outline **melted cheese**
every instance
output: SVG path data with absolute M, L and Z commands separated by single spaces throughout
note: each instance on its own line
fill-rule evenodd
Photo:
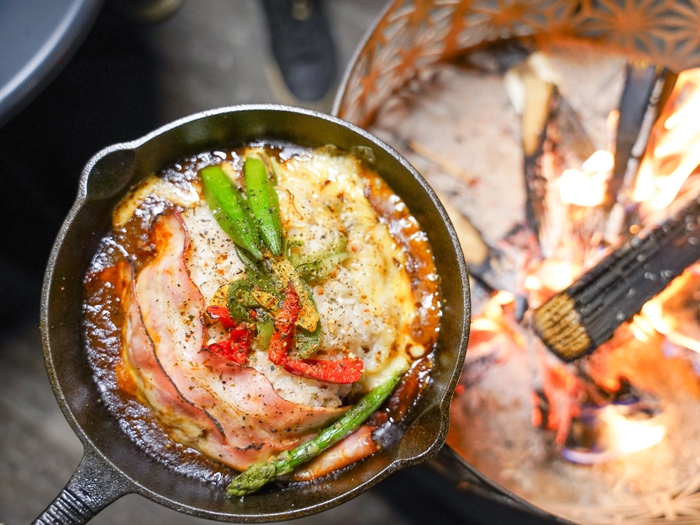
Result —
M 367 181 L 362 175 L 362 165 L 355 157 L 322 148 L 276 164 L 281 221 L 286 237 L 301 243 L 300 253 L 311 254 L 331 250 L 345 240 L 348 256 L 330 276 L 311 289 L 320 314 L 323 333 L 320 350 L 327 356 L 356 355 L 363 360 L 366 369 L 360 384 L 362 391 L 368 391 L 398 370 L 406 370 L 412 360 L 423 355 L 426 349 L 411 337 L 410 326 L 417 313 L 406 265 L 406 256 L 365 196 Z M 190 239 L 186 260 L 190 276 L 208 304 L 219 287 L 244 276 L 245 268 L 237 257 L 233 241 L 220 227 L 193 185 L 188 191 L 156 177 L 149 177 L 116 208 L 114 215 L 115 227 L 123 225 L 145 199 L 153 196 L 186 208 L 182 214 Z M 288 374 L 282 367 L 270 367 L 265 348 L 259 348 L 249 358 L 248 364 L 267 376 L 283 399 L 312 406 L 339 406 L 350 388 Z M 207 344 L 223 338 L 223 333 L 209 332 Z M 234 169 L 224 162 L 227 171 Z
M 416 307 L 406 266 L 406 256 L 390 233 L 387 225 L 380 220 L 365 195 L 366 180 L 361 176 L 362 168 L 360 162 L 350 155 L 339 155 L 327 150 L 317 150 L 312 153 L 295 157 L 281 164 L 277 169 L 282 223 L 288 237 L 303 239 L 305 250 L 310 254 L 336 245 L 339 234 L 346 237 L 349 256 L 337 274 L 327 281 L 314 287 L 313 292 L 321 315 L 324 333 L 322 347 L 338 349 L 358 355 L 365 362 L 365 375 L 362 381 L 365 390 L 370 389 L 396 368 L 406 369 L 414 355 L 422 355 L 424 349 L 410 336 L 410 325 L 416 315 Z
M 176 205 L 186 208 L 197 204 L 200 200 L 200 196 L 197 190 L 192 184 L 188 183 L 183 184 L 183 187 L 178 186 L 152 174 L 137 186 L 124 198 L 118 204 L 113 213 L 112 222 L 115 229 L 123 228 L 129 220 L 136 212 L 139 207 L 149 198 L 154 198 L 164 201 L 168 201 Z

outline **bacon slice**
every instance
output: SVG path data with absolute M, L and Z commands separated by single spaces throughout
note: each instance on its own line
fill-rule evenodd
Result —
M 285 400 L 278 395 L 267 378 L 252 368 L 240 366 L 211 352 L 202 351 L 205 331 L 201 316 L 205 309 L 204 298 L 190 278 L 185 262 L 185 255 L 189 242 L 186 229 L 178 214 L 171 213 L 158 216 L 153 227 L 153 240 L 157 250 L 157 257 L 139 273 L 129 294 L 125 338 L 125 355 L 141 393 L 165 428 L 173 438 L 197 449 L 216 460 L 240 470 L 309 439 L 321 428 L 328 425 L 342 414 L 345 409 L 302 406 Z
M 293 476 L 295 480 L 302 481 L 308 481 L 323 476 L 353 463 L 376 452 L 379 449 L 372 439 L 372 434 L 373 428 L 368 425 L 364 425 L 337 443 L 321 455 L 314 459 L 303 468 L 295 472 Z

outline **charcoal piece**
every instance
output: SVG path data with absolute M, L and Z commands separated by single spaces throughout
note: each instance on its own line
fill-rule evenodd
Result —
M 661 95 L 668 92 L 668 83 L 672 86 L 675 82 L 675 75 L 667 75 L 666 71 L 653 65 L 643 65 L 628 63 L 626 67 L 626 75 L 618 109 L 619 113 L 615 143 L 614 164 L 612 175 L 607 185 L 605 206 L 609 211 L 618 199 L 618 194 L 623 187 L 627 177 L 628 165 L 637 141 L 642 137 L 645 143 L 648 138 L 648 131 L 645 136 L 642 132 L 647 113 L 655 117 L 663 106 L 664 101 Z M 633 166 L 638 166 L 638 159 Z
M 566 289 L 555 296 L 534 312 L 535 331 L 548 348 L 564 361 L 572 361 L 590 353 L 612 336 L 616 328 L 636 314 L 647 301 L 659 293 L 676 277 L 700 258 L 700 198 L 696 198 L 688 205 L 659 226 L 637 235 L 610 254 Z

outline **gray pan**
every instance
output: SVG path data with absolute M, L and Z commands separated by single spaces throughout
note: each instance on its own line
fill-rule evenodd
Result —
M 396 470 L 429 459 L 443 445 L 448 428 L 449 404 L 460 373 L 468 340 L 470 316 L 469 286 L 465 262 L 454 230 L 443 207 L 422 177 L 395 151 L 365 131 L 336 118 L 308 110 L 275 105 L 247 105 L 202 112 L 167 125 L 138 140 L 105 148 L 89 161 L 81 177 L 78 197 L 58 236 L 49 261 L 44 284 L 41 309 L 41 327 L 46 365 L 55 394 L 64 414 L 84 446 L 84 456 L 70 482 L 35 523 L 70 524 L 85 523 L 113 501 L 128 493 L 137 493 L 173 509 L 204 518 L 233 522 L 266 522 L 296 518 L 325 510 L 357 496 Z M 337 474 L 301 487 L 273 488 L 242 498 L 228 499 L 222 489 L 176 473 L 152 458 L 128 438 L 100 400 L 100 394 L 87 359 L 81 327 L 83 294 L 83 277 L 100 238 L 109 230 L 112 208 L 134 183 L 185 156 L 222 147 L 235 147 L 256 139 L 283 140 L 306 146 L 319 146 L 331 143 L 347 150 L 356 145 L 373 148 L 377 171 L 406 203 L 427 233 L 435 254 L 437 269 L 442 278 L 443 309 L 437 357 L 430 384 L 398 428 L 405 432 L 400 440 Z

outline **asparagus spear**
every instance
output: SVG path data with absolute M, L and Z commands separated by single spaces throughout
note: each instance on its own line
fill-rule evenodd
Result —
M 257 222 L 261 237 L 274 255 L 280 255 L 282 251 L 282 231 L 279 219 L 279 210 L 274 186 L 268 183 L 269 178 L 267 169 L 263 160 L 257 156 L 250 156 L 246 158 L 244 168 L 247 198 L 254 217 Z
M 261 260 L 263 255 L 259 247 L 260 239 L 258 231 L 241 202 L 237 191 L 229 181 L 221 167 L 217 166 L 208 166 L 200 171 L 204 187 L 205 198 L 217 221 L 225 232 L 232 238 L 235 243 L 245 249 L 256 260 Z
M 227 494 L 232 497 L 243 496 L 256 491 L 274 478 L 291 473 L 297 466 L 312 459 L 355 430 L 375 411 L 394 390 L 401 378 L 403 372 L 398 372 L 372 390 L 366 395 L 337 422 L 325 429 L 313 439 L 290 451 L 286 451 L 264 463 L 254 464 L 233 480 L 227 489 Z

